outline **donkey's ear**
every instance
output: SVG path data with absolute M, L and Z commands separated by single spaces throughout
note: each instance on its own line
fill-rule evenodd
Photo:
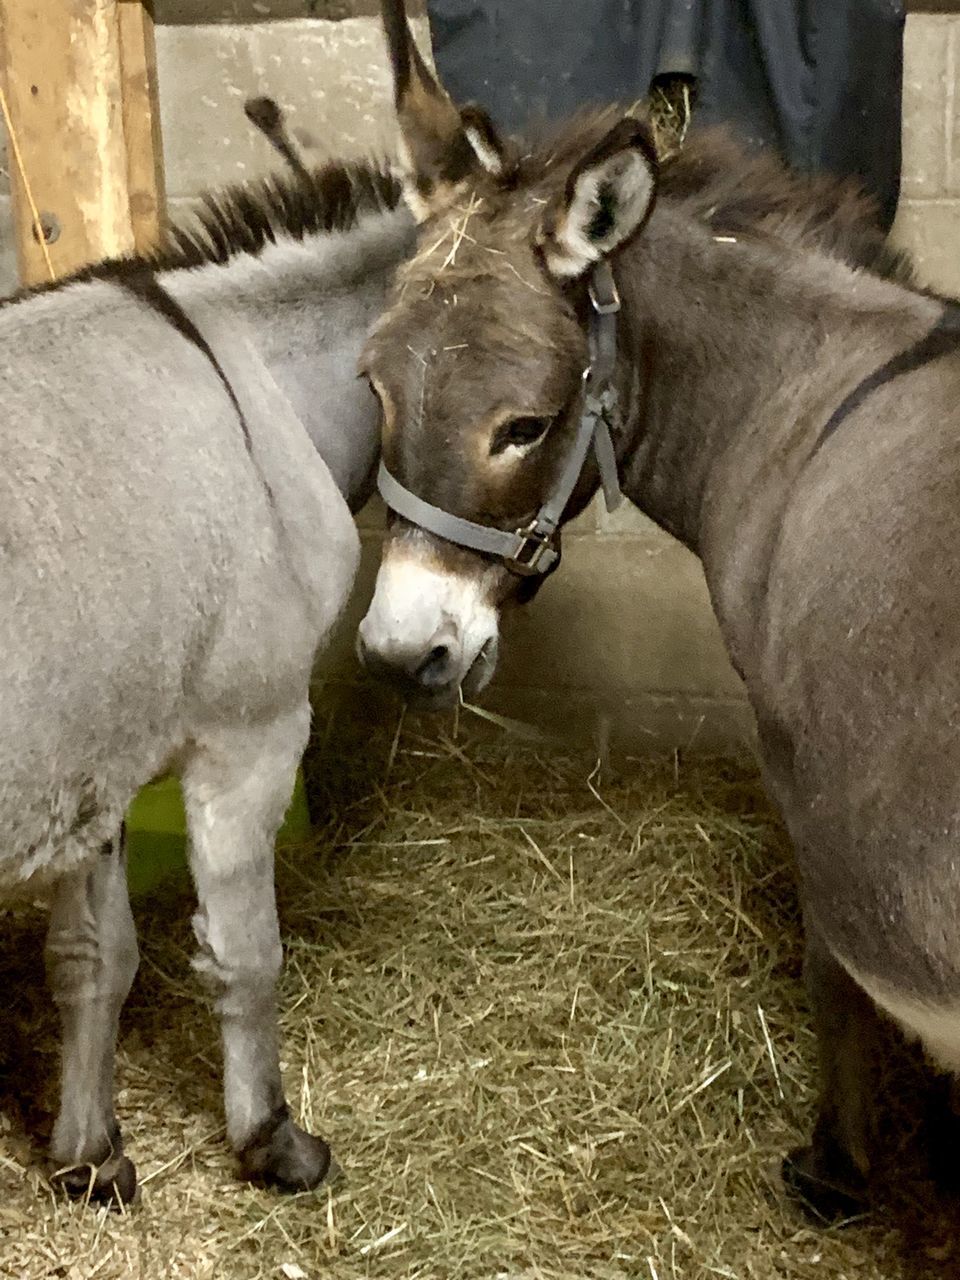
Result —
M 559 279 L 576 279 L 620 246 L 642 227 L 652 208 L 656 191 L 657 163 L 652 134 L 642 121 L 626 117 L 620 121 L 593 150 L 573 168 L 561 198 L 546 213 L 538 235 L 538 242 L 549 270 Z
M 484 171 L 497 175 L 503 170 L 504 148 L 489 117 L 476 106 L 459 111 L 426 64 L 413 39 L 406 16 L 404 0 L 381 0 L 381 11 L 393 76 L 396 108 L 400 126 L 406 197 L 416 218 L 423 220 L 444 201 L 450 190 L 473 173 Z

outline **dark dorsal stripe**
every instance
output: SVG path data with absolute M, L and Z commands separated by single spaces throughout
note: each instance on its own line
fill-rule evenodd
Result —
M 821 432 L 812 452 L 816 453 L 848 416 L 862 405 L 870 395 L 880 387 L 900 376 L 914 371 L 930 361 L 960 350 L 960 304 L 945 300 L 943 312 L 933 327 L 926 335 L 904 351 L 889 360 L 867 377 L 850 392 L 835 410 Z
M 210 363 L 230 400 L 239 421 L 247 451 L 272 506 L 274 502 L 274 496 L 268 483 L 260 473 L 254 458 L 251 435 L 245 415 L 233 387 L 209 344 L 197 326 L 180 305 L 160 283 L 152 270 L 144 264 L 117 274 L 111 281 L 132 294 L 140 301 L 163 317 L 173 328 L 197 347 Z

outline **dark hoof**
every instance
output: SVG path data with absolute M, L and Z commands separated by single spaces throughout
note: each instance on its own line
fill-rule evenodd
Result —
M 783 1160 L 781 1170 L 783 1181 L 788 1191 L 811 1218 L 823 1225 L 835 1224 L 863 1216 L 870 1208 L 865 1180 L 849 1159 L 838 1150 L 826 1154 L 812 1146 L 794 1148 Z
M 258 1134 L 240 1153 L 242 1172 L 251 1180 L 273 1186 L 285 1192 L 300 1192 L 314 1188 L 339 1171 L 332 1162 L 330 1150 L 326 1142 L 303 1131 L 287 1116 L 270 1125 L 269 1132 Z
M 78 1165 L 55 1171 L 50 1179 L 54 1185 L 64 1191 L 71 1199 L 84 1200 L 117 1208 L 132 1203 L 137 1191 L 137 1177 L 134 1165 L 127 1156 L 121 1154 L 110 1159 L 99 1167 L 91 1165 Z

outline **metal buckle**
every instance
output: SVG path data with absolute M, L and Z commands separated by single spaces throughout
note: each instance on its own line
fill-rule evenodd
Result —
M 504 563 L 508 570 L 520 576 L 532 576 L 542 572 L 540 565 L 545 553 L 552 548 L 553 534 L 539 531 L 534 520 L 528 527 L 517 531 L 517 544 L 512 554 L 504 557 Z
M 601 274 L 599 269 L 594 271 L 589 279 L 588 292 L 591 303 L 597 315 L 607 315 L 617 313 L 621 308 L 621 298 L 612 272 L 609 268 Z M 606 291 L 603 298 L 598 296 L 598 283 Z

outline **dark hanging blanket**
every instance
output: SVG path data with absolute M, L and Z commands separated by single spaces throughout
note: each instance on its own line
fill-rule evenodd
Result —
M 509 131 L 535 118 L 559 119 L 585 104 L 644 96 L 656 76 L 681 73 L 698 80 L 697 122 L 733 124 L 746 141 L 776 148 L 796 168 L 856 176 L 879 200 L 886 227 L 893 221 L 899 191 L 903 0 L 428 0 L 437 64 L 444 82 L 458 102 L 478 101 Z

